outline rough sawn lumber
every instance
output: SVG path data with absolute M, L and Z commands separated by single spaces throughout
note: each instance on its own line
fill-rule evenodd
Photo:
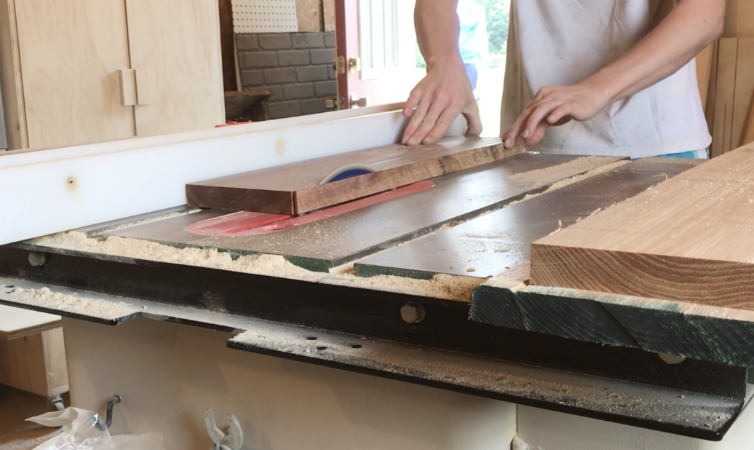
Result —
M 306 161 L 188 184 L 186 190 L 188 204 L 195 206 L 231 210 L 241 210 L 285 214 L 300 214 L 420 181 L 493 162 L 522 151 L 522 148 L 505 149 L 498 138 L 449 138 L 432 145 L 408 146 L 396 144 Z M 374 172 L 320 185 L 321 180 L 333 171 L 346 166 L 367 166 L 373 168 Z
M 754 167 L 754 144 L 750 144 L 685 172 L 634 197 L 532 244 L 531 280 L 533 284 L 692 302 L 720 307 L 754 310 Z

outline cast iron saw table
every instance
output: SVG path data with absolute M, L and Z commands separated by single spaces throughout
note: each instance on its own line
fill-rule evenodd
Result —
M 569 317 L 568 301 L 591 301 L 577 296 L 557 299 L 545 294 L 527 293 L 527 267 L 531 242 L 644 190 L 697 164 L 693 160 L 653 159 L 630 161 L 617 158 L 542 155 L 526 153 L 499 162 L 430 180 L 436 186 L 425 191 L 313 223 L 261 235 L 205 236 L 187 232 L 187 226 L 228 213 L 220 211 L 177 208 L 0 247 L 0 302 L 114 326 L 141 317 L 227 331 L 229 347 L 453 390 L 507 401 L 710 440 L 720 440 L 746 403 L 747 368 L 754 360 L 753 351 L 705 352 L 701 342 L 693 359 L 670 365 L 657 356 L 673 349 L 670 333 L 648 346 L 611 322 L 605 311 L 593 317 Z M 563 301 L 563 314 L 558 317 L 538 317 L 537 302 Z

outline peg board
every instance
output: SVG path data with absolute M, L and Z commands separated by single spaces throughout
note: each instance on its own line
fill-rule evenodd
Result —
M 298 32 L 296 8 L 296 0 L 232 0 L 233 29 L 235 33 L 263 33 L 286 32 Z

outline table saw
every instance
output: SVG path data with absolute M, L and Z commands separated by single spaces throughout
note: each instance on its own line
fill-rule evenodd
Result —
M 706 333 L 718 326 L 735 326 L 739 337 L 754 331 L 746 322 L 698 317 L 708 327 L 690 326 L 682 311 L 663 311 L 667 326 L 682 329 L 689 342 L 681 357 L 670 333 L 660 331 L 652 342 L 642 339 L 601 305 L 619 303 L 620 297 L 565 290 L 554 291 L 527 285 L 531 243 L 648 189 L 700 164 L 693 160 L 653 158 L 632 161 L 624 158 L 552 155 L 526 152 L 492 163 L 426 180 L 431 187 L 339 214 L 276 230 L 207 233 L 198 231 L 233 219 L 230 212 L 186 206 L 184 184 L 188 182 L 394 143 L 404 123 L 399 110 L 393 105 L 214 130 L 42 151 L 13 153 L 0 157 L 0 185 L 6 192 L 0 251 L 0 303 L 64 316 L 72 404 L 98 411 L 114 393 L 124 400 L 114 408 L 113 432 L 162 432 L 171 448 L 206 448 L 209 442 L 200 429 L 202 413 L 208 407 L 238 416 L 251 448 L 633 448 L 639 440 L 654 448 L 739 448 L 753 436 L 746 371 L 754 361 L 754 351 L 734 345 L 713 347 L 705 342 Z M 649 323 L 659 312 L 638 303 L 624 305 L 638 323 Z M 464 125 L 459 119 L 448 135 L 461 136 Z

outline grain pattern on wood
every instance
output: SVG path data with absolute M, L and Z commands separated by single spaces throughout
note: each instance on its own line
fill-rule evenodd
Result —
M 754 311 L 754 244 L 750 237 L 754 231 L 754 143 L 705 163 L 626 201 L 534 243 L 532 247 L 532 280 L 534 284 L 667 299 Z
M 397 187 L 493 162 L 521 152 L 524 148 L 504 149 L 499 138 L 450 138 L 433 145 L 407 146 L 397 144 L 323 158 L 210 180 L 187 184 L 186 191 L 188 204 L 196 206 L 232 210 L 242 210 L 286 214 L 300 214 L 380 192 Z M 335 170 L 350 165 L 369 166 L 375 172 L 320 185 L 320 181 L 327 175 Z

